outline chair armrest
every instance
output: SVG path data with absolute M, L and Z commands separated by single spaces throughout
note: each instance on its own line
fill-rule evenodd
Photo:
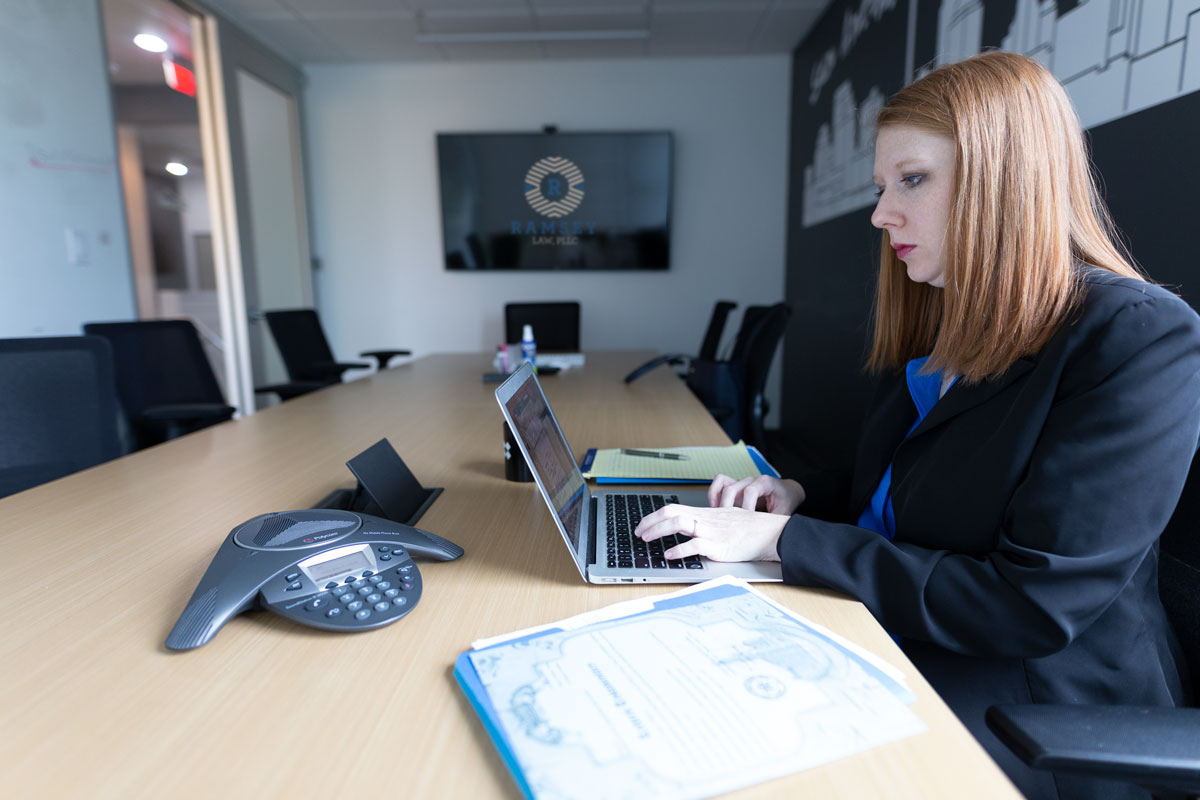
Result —
M 650 371 L 664 364 L 676 365 L 685 363 L 690 360 L 690 356 L 683 354 L 671 354 L 656 357 L 644 363 L 633 370 L 624 378 L 624 382 L 628 384 Z
M 375 358 L 378 363 L 378 369 L 385 369 L 392 358 L 396 356 L 409 356 L 412 354 L 410 350 L 402 349 L 392 349 L 390 350 L 376 350 L 359 352 L 360 357 L 366 357 Z
M 231 419 L 236 409 L 222 404 L 168 404 L 146 408 L 130 420 L 141 448 L 164 440 L 170 440 Z
M 139 421 L 164 422 L 224 420 L 231 418 L 235 411 L 235 407 L 219 404 L 174 404 L 149 407 L 145 409 L 135 419 Z
M 1200 708 L 1174 708 L 1130 706 L 1045 705 L 998 705 L 988 709 L 985 718 L 988 726 L 1002 742 L 1031 767 L 1060 772 L 1078 773 L 1137 784 L 1152 791 L 1191 794 L 1200 793 Z

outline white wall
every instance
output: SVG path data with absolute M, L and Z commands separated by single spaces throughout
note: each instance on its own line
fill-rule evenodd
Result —
M 199 289 L 201 281 L 195 253 L 194 238 L 197 234 L 211 234 L 212 230 L 205 173 L 203 167 L 192 164 L 189 174 L 176 180 L 182 205 L 181 216 L 181 224 L 188 281 L 188 286 L 194 290 Z
M 317 304 L 336 355 L 344 360 L 373 347 L 407 347 L 417 353 L 493 350 L 503 337 L 502 308 L 505 301 L 578 299 L 583 303 L 581 339 L 584 350 L 633 348 L 690 353 L 697 351 L 715 299 L 732 299 L 742 306 L 783 300 L 790 84 L 790 57 L 768 57 L 599 61 L 308 66 L 305 121 L 312 208 Z M 537 131 L 545 124 L 557 124 L 562 131 L 671 130 L 675 137 L 671 269 L 659 273 L 451 273 L 443 267 L 435 143 L 436 132 Z M 774 415 L 778 405 L 778 360 L 768 387 Z M 741 317 L 738 309 L 725 332 L 730 340 Z
M 78 335 L 83 321 L 134 318 L 135 305 L 117 168 L 115 135 L 96 0 L 64 0 L 52 4 L 35 0 L 4 0 L 0 17 L 0 336 Z M 74 231 L 79 263 L 68 263 L 67 229 Z

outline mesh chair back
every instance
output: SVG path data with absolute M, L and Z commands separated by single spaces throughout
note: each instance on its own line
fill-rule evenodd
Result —
M 745 348 L 744 357 L 748 390 L 752 393 L 761 392 L 764 388 L 770 365 L 791 315 L 791 308 L 782 302 L 766 309 L 758 320 Z
M 721 336 L 724 330 L 728 316 L 731 310 L 736 307 L 736 303 L 731 301 L 717 301 L 711 317 L 698 354 L 699 359 L 715 360 Z
M 224 404 L 225 400 L 195 327 L 189 320 L 153 320 L 149 321 L 88 323 L 83 326 L 85 333 L 103 337 L 111 344 L 115 361 L 118 392 L 125 413 L 132 419 L 151 407 L 203 403 Z
M 265 311 L 267 322 L 291 381 L 328 380 L 328 373 L 313 373 L 310 368 L 314 364 L 332 364 L 335 360 L 317 314 L 313 309 Z
M 765 396 L 765 385 L 774 356 L 790 318 L 791 310 L 787 304 L 779 303 L 768 308 L 761 317 L 746 348 L 745 359 L 746 405 L 747 419 L 745 429 L 750 442 L 761 450 L 766 448 L 763 420 L 767 411 Z
M 505 307 L 505 330 L 506 342 L 513 343 L 521 340 L 523 326 L 528 323 L 532 326 L 539 351 L 580 352 L 580 302 L 509 303 Z
M 758 329 L 759 325 L 772 307 L 764 306 L 748 306 L 743 313 L 742 321 L 736 336 L 735 342 L 729 360 L 736 362 L 744 361 L 750 344 Z
M 122 454 L 119 420 L 110 345 L 103 339 L 91 336 L 11 339 L 0 339 L 0 430 L 0 496 L 5 496 L 117 457 Z

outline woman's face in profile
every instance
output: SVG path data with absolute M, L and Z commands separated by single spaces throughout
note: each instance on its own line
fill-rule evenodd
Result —
M 946 269 L 945 240 L 952 198 L 955 146 L 951 138 L 911 127 L 891 125 L 880 128 L 877 136 L 873 179 L 879 199 L 871 219 L 873 225 L 886 231 L 899 259 L 904 262 L 911 280 L 940 287 L 944 285 Z

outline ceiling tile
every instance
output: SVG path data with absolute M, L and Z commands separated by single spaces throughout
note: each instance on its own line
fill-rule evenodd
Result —
M 774 9 L 768 13 L 750 43 L 750 51 L 762 53 L 790 53 L 796 48 L 821 16 L 823 9 L 810 8 L 806 10 L 780 10 Z
M 744 44 L 720 43 L 707 43 L 703 44 L 687 42 L 661 43 L 652 38 L 647 44 L 647 55 L 653 57 L 697 57 L 744 56 L 750 53 Z
M 366 61 L 428 59 L 626 58 L 648 55 L 691 56 L 789 52 L 828 5 L 831 0 L 204 0 L 205 4 L 241 26 L 293 62 Z M 593 41 L 441 43 L 418 43 L 417 34 L 514 34 L 529 31 L 638 30 L 650 27 L 649 39 Z M 144 5 L 148 0 L 100 0 L 106 4 Z
M 645 40 L 618 40 L 610 41 L 548 42 L 543 44 L 546 57 L 556 59 L 588 59 L 633 58 L 647 56 L 647 48 Z
M 447 44 L 439 45 L 446 59 L 467 61 L 490 60 L 540 60 L 544 55 L 541 45 L 537 43 L 515 42 L 509 43 Z
M 508 13 L 498 16 L 455 15 L 451 16 L 434 16 L 426 14 L 418 17 L 418 27 L 421 33 L 440 34 L 501 33 L 530 31 L 535 29 L 532 12 L 527 8 L 519 13 Z
M 301 20 L 278 20 L 248 19 L 243 22 L 250 33 L 293 63 L 340 61 L 348 59 L 348 55 L 342 52 L 314 30 L 309 24 Z
M 441 60 L 443 55 L 436 45 L 419 43 L 415 40 L 416 24 L 414 20 L 376 19 L 329 21 L 322 23 L 321 31 L 349 61 L 420 61 Z
M 645 31 L 647 21 L 644 15 L 631 15 L 627 14 L 598 16 L 594 15 L 558 15 L 546 16 L 539 13 L 536 18 L 537 30 L 546 31 L 628 30 Z
M 751 38 L 757 29 L 761 12 L 733 13 L 729 12 L 689 13 L 668 13 L 657 10 L 650 21 L 651 47 L 683 45 L 691 47 L 713 46 L 727 50 L 731 48 L 745 50 Z

